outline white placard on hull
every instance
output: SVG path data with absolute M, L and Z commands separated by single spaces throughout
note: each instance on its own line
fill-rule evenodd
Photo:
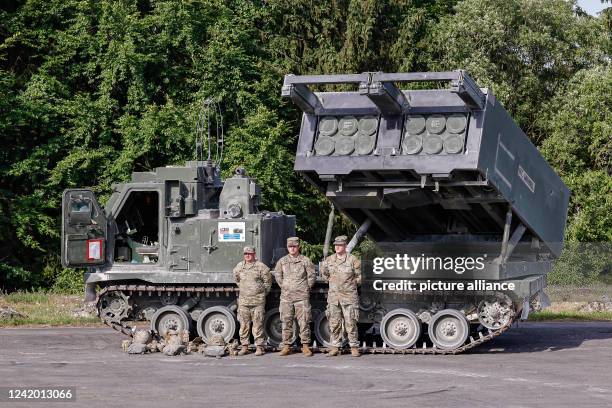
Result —
M 219 222 L 218 227 L 218 242 L 245 242 L 245 222 Z

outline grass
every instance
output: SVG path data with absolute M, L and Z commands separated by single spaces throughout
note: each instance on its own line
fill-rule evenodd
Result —
M 82 296 L 78 295 L 68 295 L 40 292 L 26 292 L 20 291 L 9 294 L 0 294 L 0 306 L 9 306 L 25 316 L 24 318 L 13 318 L 0 320 L 0 327 L 22 326 L 26 325 L 43 326 L 88 326 L 101 324 L 97 316 L 89 317 L 74 316 L 73 312 L 83 307 Z
M 592 321 L 608 321 L 612 320 L 612 311 L 594 311 L 590 312 L 570 311 L 553 311 L 546 310 L 530 314 L 529 319 L 531 321 L 540 321 L 563 320 Z
M 562 302 L 585 302 L 600 301 L 605 298 L 612 299 L 612 284 L 607 284 L 600 282 L 587 286 L 579 287 L 568 285 L 549 285 L 545 290 L 553 303 Z

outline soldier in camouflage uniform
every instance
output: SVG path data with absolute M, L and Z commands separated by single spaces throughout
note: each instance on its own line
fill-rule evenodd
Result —
M 310 291 L 315 282 L 315 273 L 314 266 L 308 257 L 300 254 L 299 243 L 299 238 L 293 237 L 287 239 L 287 248 L 290 253 L 278 261 L 275 268 L 275 278 L 281 290 L 280 307 L 280 313 L 282 324 L 282 348 L 280 352 L 281 356 L 289 355 L 291 351 L 290 347 L 292 341 L 294 318 L 298 322 L 302 351 L 305 356 L 313 356 L 310 347 L 311 336 L 310 327 L 311 318 Z
M 248 246 L 244 248 L 244 261 L 239 262 L 233 270 L 234 277 L 239 287 L 238 310 L 238 319 L 240 323 L 240 328 L 239 333 L 242 347 L 238 355 L 245 355 L 249 353 L 248 349 L 249 341 L 249 329 L 252 322 L 252 332 L 256 347 L 256 351 L 255 355 L 259 356 L 264 354 L 264 328 L 263 328 L 265 309 L 266 295 L 270 292 L 272 281 L 272 277 L 269 268 L 263 263 L 255 259 L 255 248 Z
M 327 356 L 336 356 L 340 354 L 339 350 L 341 343 L 343 322 L 347 333 L 352 356 L 360 357 L 357 324 L 359 317 L 359 302 L 357 288 L 361 283 L 361 267 L 360 260 L 353 255 L 346 252 L 347 236 L 337 236 L 334 241 L 335 253 L 324 260 L 321 266 L 321 275 L 325 281 L 329 282 L 327 314 L 331 336 L 331 348 Z

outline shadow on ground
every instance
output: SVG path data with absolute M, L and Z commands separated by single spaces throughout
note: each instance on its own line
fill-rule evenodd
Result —
M 488 342 L 469 351 L 473 354 L 490 353 L 523 353 L 545 351 L 557 351 L 579 347 L 586 341 L 612 339 L 612 322 L 539 322 L 537 323 L 519 323 L 512 326 L 508 331 Z

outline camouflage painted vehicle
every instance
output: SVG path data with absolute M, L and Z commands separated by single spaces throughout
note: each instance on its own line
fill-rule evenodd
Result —
M 561 250 L 570 192 L 489 89 L 482 89 L 463 71 L 417 73 L 371 73 L 340 75 L 285 76 L 282 95 L 292 100 L 303 112 L 294 169 L 315 186 L 340 211 L 359 227 L 349 246 L 353 247 L 365 233 L 377 246 L 377 257 L 407 254 L 417 258 L 466 257 L 482 258 L 483 267 L 459 271 L 439 267 L 417 268 L 410 273 L 400 268 L 390 268 L 380 275 L 372 274 L 372 266 L 365 258 L 363 269 L 368 280 L 361 287 L 361 325 L 380 333 L 386 345 L 379 351 L 408 352 L 458 352 L 474 346 L 504 331 L 518 317 L 526 318 L 530 310 L 546 304 L 546 276 Z M 380 291 L 373 288 L 383 279 L 387 282 L 410 281 L 476 284 L 471 290 Z M 398 85 L 420 82 L 418 89 L 400 90 Z M 491 290 L 485 283 L 514 288 L 510 290 Z M 316 86 L 328 86 L 327 91 L 316 92 Z M 329 86 L 339 88 L 344 91 L 329 91 Z M 441 87 L 439 83 L 450 83 L 448 88 Z

